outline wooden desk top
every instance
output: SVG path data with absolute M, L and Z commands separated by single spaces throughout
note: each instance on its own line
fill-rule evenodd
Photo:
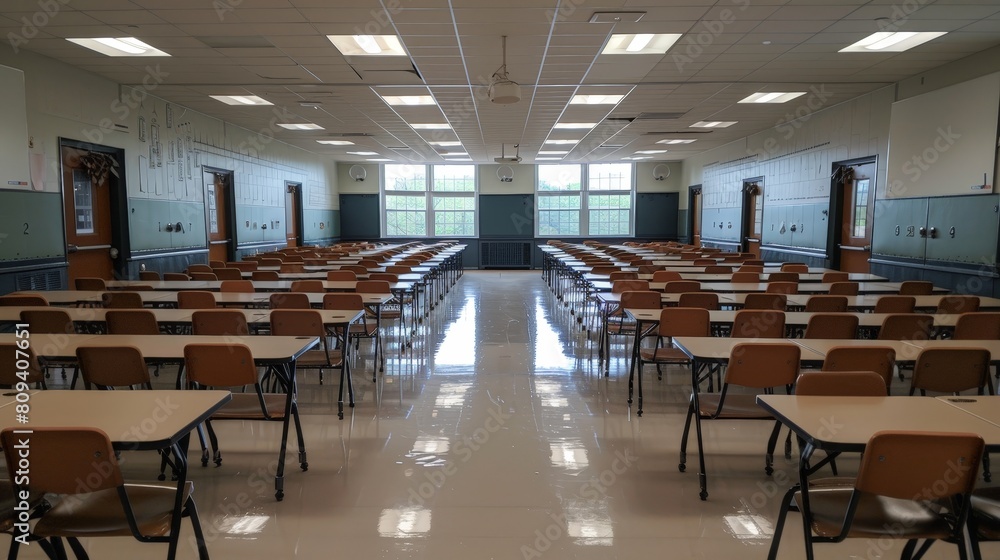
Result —
M 795 339 L 728 338 L 719 337 L 673 337 L 673 344 L 690 357 L 701 361 L 728 362 L 733 347 L 739 344 L 748 343 L 765 345 L 770 344 L 795 344 Z M 823 355 L 809 348 L 799 345 L 801 352 L 800 361 L 804 363 L 816 363 L 824 361 Z
M 942 402 L 958 408 L 996 426 L 1000 427 L 1000 396 L 940 396 L 936 398 Z
M 155 291 L 180 291 L 187 290 L 220 291 L 222 281 L 139 281 L 128 280 L 124 281 L 107 281 L 108 289 L 120 289 L 127 286 L 141 285 L 150 287 Z M 259 292 L 290 291 L 293 280 L 280 280 L 278 281 L 253 281 L 254 288 Z M 329 281 L 323 280 L 324 288 L 328 291 L 355 291 L 357 281 Z M 390 283 L 390 289 L 394 291 L 408 291 L 413 289 L 413 282 L 401 282 Z M 100 295 L 96 300 L 100 301 Z

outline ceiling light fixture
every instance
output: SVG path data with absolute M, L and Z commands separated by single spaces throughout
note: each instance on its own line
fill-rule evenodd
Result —
M 900 52 L 905 51 L 942 36 L 948 32 L 903 32 L 877 32 L 840 50 L 839 52 Z
M 152 46 L 134 37 L 121 37 L 117 38 L 68 38 L 67 40 L 81 46 L 112 57 L 132 57 L 171 56 L 167 53 Z
M 553 128 L 556 129 L 590 129 L 595 127 L 598 123 L 556 123 Z
M 569 153 L 568 151 L 550 150 L 544 150 L 538 152 L 538 155 L 565 155 Z
M 433 141 L 428 143 L 431 145 L 445 147 L 452 147 L 461 145 L 461 141 Z
M 450 125 L 446 123 L 420 123 L 416 124 L 410 124 L 411 128 L 418 130 L 442 130 L 451 129 Z
M 692 124 L 690 127 L 699 128 L 725 128 L 737 124 L 738 121 L 700 121 Z
M 345 153 L 352 155 L 365 156 L 372 156 L 379 155 L 378 152 L 368 151 L 349 151 Z
M 639 154 L 660 154 L 665 153 L 669 150 L 641 150 L 634 153 Z
M 680 34 L 661 34 L 641 33 L 635 34 L 627 33 L 625 34 L 612 34 L 601 53 L 602 55 L 617 54 L 633 55 L 640 54 L 654 54 L 663 55 L 683 36 Z
M 801 96 L 807 92 L 759 92 L 750 95 L 737 102 L 740 103 L 784 103 Z
M 345 56 L 407 56 L 398 36 L 392 35 L 327 35 L 328 40 Z
M 317 142 L 321 144 L 339 146 L 354 145 L 354 143 L 350 141 L 342 140 L 317 140 Z
M 565 145 L 578 144 L 580 140 L 556 139 L 544 140 L 545 145 L 546 144 L 561 145 Z
M 273 104 L 260 97 L 253 95 L 213 95 L 209 96 L 228 105 L 243 106 L 258 106 L 271 105 Z
M 502 38 L 502 64 L 493 74 L 488 89 L 488 94 L 491 102 L 498 104 L 513 104 L 519 102 L 521 97 L 520 88 L 519 84 L 511 80 L 508 75 L 506 61 L 506 34 Z
M 693 139 L 665 139 L 655 142 L 658 144 L 666 144 L 670 145 L 683 144 L 690 144 L 696 141 Z
M 293 130 L 323 130 L 322 126 L 312 123 L 278 123 L 278 126 L 286 129 Z
M 629 52 L 637 52 L 643 50 L 650 42 L 653 38 L 654 34 L 636 34 L 629 43 L 626 49 Z
M 429 95 L 385 95 L 380 97 L 390 106 L 418 106 L 435 105 L 437 104 L 433 97 Z
M 588 105 L 603 104 L 618 104 L 624 97 L 624 95 L 601 95 L 593 94 L 589 95 L 585 94 L 577 94 L 572 97 L 569 104 L 584 104 Z

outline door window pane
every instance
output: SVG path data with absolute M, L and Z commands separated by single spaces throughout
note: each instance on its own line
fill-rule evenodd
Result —
M 854 185 L 854 202 L 853 207 L 854 211 L 853 222 L 853 230 L 852 237 L 861 238 L 866 237 L 868 224 L 868 201 L 870 185 L 870 179 L 857 179 Z
M 88 172 L 86 170 L 76 169 L 73 172 L 74 206 L 76 229 L 76 234 L 91 234 L 95 233 L 94 229 L 93 188 L 93 184 Z

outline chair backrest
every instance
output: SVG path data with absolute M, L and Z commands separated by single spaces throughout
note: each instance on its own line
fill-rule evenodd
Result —
M 139 293 L 127 291 L 112 291 L 102 294 L 102 303 L 104 308 L 127 309 L 141 309 L 143 306 L 143 300 Z
M 357 276 L 355 272 L 348 270 L 332 270 L 327 272 L 327 281 L 357 281 Z
M 74 324 L 67 312 L 59 309 L 51 309 L 49 310 L 24 310 L 20 312 L 20 318 L 22 323 L 28 323 L 30 332 L 40 334 L 74 334 L 76 331 Z
M 255 261 L 249 260 L 245 260 L 243 261 L 234 261 L 226 262 L 225 264 L 227 268 L 234 268 L 238 269 L 243 272 L 251 272 L 256 270 L 259 264 Z
M 805 273 L 809 273 L 808 265 L 804 263 L 785 262 L 781 264 L 780 270 L 784 272 Z
M 899 295 L 910 295 L 914 296 L 919 295 L 931 295 L 933 292 L 933 283 L 928 281 L 905 281 L 900 284 Z
M 751 272 L 759 274 L 763 272 L 763 265 L 757 265 L 747 264 L 744 260 L 744 262 L 737 270 L 737 272 Z
M 765 291 L 766 293 L 779 294 L 798 294 L 798 283 L 789 281 L 769 281 Z
M 731 283 L 760 283 L 760 275 L 758 272 L 742 271 L 733 272 L 731 279 Z
M 160 281 L 160 276 L 159 272 L 155 271 L 139 271 L 139 279 L 143 281 Z
M 638 272 L 616 271 L 618 272 L 613 272 L 609 275 L 609 279 L 613 282 L 621 280 L 638 280 Z
M 213 309 L 217 307 L 216 299 L 213 292 L 192 290 L 186 290 L 177 292 L 177 298 L 178 308 L 183 309 Z
M 745 297 L 745 301 L 743 309 L 752 310 L 778 310 L 785 311 L 787 304 L 787 298 L 785 294 L 777 293 L 748 293 Z
M 642 280 L 619 280 L 612 282 L 612 293 L 623 293 L 627 291 L 649 291 L 649 282 Z
M 0 307 L 5 306 L 29 307 L 34 306 L 49 306 L 48 302 L 44 296 L 31 294 L 19 295 L 15 294 L 11 295 L 0 296 Z
M 952 337 L 956 340 L 1000 340 L 1000 313 L 991 313 L 977 312 L 975 313 L 967 313 L 960 315 L 956 322 Z
M 854 339 L 857 335 L 859 323 L 859 318 L 853 314 L 831 314 L 819 313 L 810 317 L 804 334 L 804 338 L 811 339 Z
M 623 309 L 631 308 L 636 309 L 659 309 L 661 306 L 661 294 L 658 292 L 648 291 L 630 291 L 622 292 L 620 299 L 620 308 Z
M 822 367 L 822 371 L 870 371 L 879 374 L 883 380 L 886 390 L 891 385 L 895 360 L 895 350 L 890 347 L 868 346 L 839 346 L 828 349 Z
M 681 280 L 677 281 L 668 281 L 664 286 L 663 293 L 674 293 L 697 292 L 701 292 L 701 286 L 700 282 L 692 281 Z
M 258 379 L 255 365 L 251 351 L 245 344 L 203 344 L 187 344 L 184 349 L 185 371 L 189 381 L 207 387 L 233 387 L 249 385 L 255 385 Z
M 31 476 L 22 478 L 23 484 L 18 487 L 37 495 L 52 493 L 66 495 L 82 494 L 122 487 L 124 482 L 111 442 L 107 434 L 98 428 L 70 427 L 49 428 L 36 427 L 30 437 L 31 453 Z M 15 433 L 15 428 L 6 428 L 0 433 L 0 437 L 9 473 L 17 472 L 19 460 L 18 439 L 24 439 L 24 435 Z
M 251 272 L 251 281 L 280 281 L 280 274 L 276 271 L 266 271 L 256 270 Z
M 693 262 L 693 266 L 706 266 L 713 265 L 717 264 L 717 260 L 713 258 L 696 258 Z
M 683 280 L 682 276 L 679 272 L 673 271 L 662 270 L 653 271 L 652 282 L 666 282 L 679 281 Z
M 281 267 L 282 263 L 281 259 L 275 258 L 263 258 L 258 261 L 259 267 Z
M 82 346 L 77 348 L 76 354 L 83 378 L 86 385 L 94 384 L 100 389 L 119 387 L 138 386 L 151 389 L 150 379 L 147 366 L 140 351 L 136 347 L 126 346 L 110 346 L 92 347 Z
M 838 282 L 848 282 L 850 277 L 849 278 L 849 273 L 845 272 L 835 271 L 830 272 L 825 272 L 822 277 L 821 282 L 830 284 Z
M 197 272 L 204 273 L 213 273 L 214 269 L 210 266 L 205 264 L 190 264 L 186 270 L 188 274 L 192 274 Z
M 791 343 L 775 343 L 773 344 L 737 344 L 732 348 L 725 376 L 725 383 L 758 389 L 793 385 L 798 375 L 801 350 L 798 345 Z
M 294 292 L 311 293 L 325 293 L 325 288 L 322 280 L 299 280 L 291 282 L 290 291 Z
M 398 275 L 396 274 L 385 272 L 373 272 L 368 275 L 368 279 L 373 280 L 383 280 L 392 283 L 398 282 Z
M 0 343 L 0 386 L 13 387 L 22 381 L 30 384 L 44 382 L 44 375 L 39 366 L 33 350 L 30 346 L 25 349 L 18 348 L 17 342 Z M 27 372 L 27 376 L 23 378 L 18 375 L 22 372 Z M 24 364 L 25 359 L 27 363 L 27 368 L 18 367 Z
M 591 270 L 591 274 L 602 276 L 609 276 L 613 273 L 621 270 L 615 266 L 599 265 L 594 265 Z M 602 259 L 600 262 L 604 262 Z
M 941 297 L 937 306 L 936 313 L 943 314 L 957 314 L 977 312 L 980 306 L 980 299 L 975 296 L 966 296 L 950 295 Z
M 334 310 L 364 310 L 363 297 L 357 293 L 327 293 L 323 298 L 323 308 Z
M 692 307 L 669 307 L 661 309 L 657 332 L 659 337 L 690 336 L 696 336 L 703 337 L 711 335 L 710 324 L 710 315 L 707 309 Z
M 848 300 L 846 296 L 815 295 L 809 298 L 805 307 L 805 312 L 823 312 L 842 313 L 847 311 L 848 305 Z
M 775 272 L 768 274 L 767 282 L 771 282 L 792 282 L 797 283 L 799 280 L 799 273 L 793 272 L 781 271 L 783 272 Z
M 879 374 L 871 371 L 852 371 L 834 372 L 821 371 L 800 374 L 797 379 L 795 389 L 795 395 L 812 396 L 863 396 L 884 397 L 888 395 L 884 380 Z
M 269 297 L 269 305 L 270 309 L 311 309 L 312 307 L 309 297 L 307 293 L 299 292 L 274 292 Z
M 237 310 L 214 309 L 195 311 L 192 315 L 192 330 L 194 335 L 217 335 L 244 336 L 249 334 L 249 329 L 244 313 Z
M 365 269 L 372 268 L 378 268 L 380 265 L 380 261 L 373 259 L 362 259 L 358 261 L 358 265 L 367 268 Z
M 711 292 L 685 292 L 680 294 L 678 301 L 678 307 L 690 307 L 701 308 L 707 310 L 716 310 L 720 309 L 720 304 L 718 294 Z
M 82 277 L 75 280 L 75 288 L 78 290 L 105 291 L 107 290 L 106 282 L 101 278 L 89 277 Z
M 921 351 L 914 366 L 910 392 L 912 395 L 915 390 L 954 393 L 973 389 L 982 390 L 987 384 L 990 367 L 990 351 L 980 348 L 968 347 L 970 348 L 926 348 Z
M 656 272 L 663 271 L 663 267 L 658 265 L 646 264 L 639 264 L 638 267 L 638 274 L 644 274 L 655 275 Z M 657 281 L 654 277 L 653 281 Z
M 404 265 L 400 265 L 389 265 L 384 268 L 387 273 L 398 274 L 404 274 L 411 273 L 411 267 Z
M 214 273 L 202 272 L 189 272 L 190 279 L 196 281 L 219 281 L 218 277 Z
M 830 284 L 829 294 L 832 295 L 857 296 L 859 292 L 859 283 L 850 281 L 842 282 L 838 281 Z
M 228 293 L 255 293 L 255 288 L 252 280 L 225 280 L 220 285 L 220 291 Z
M 734 338 L 783 338 L 785 334 L 785 312 L 773 310 L 740 310 L 735 315 L 730 336 Z
M 710 265 L 704 267 L 704 273 L 709 274 L 731 274 L 733 271 L 732 267 L 721 265 Z
M 270 315 L 271 334 L 277 336 L 312 336 L 325 338 L 326 332 L 321 314 L 317 310 L 307 309 L 274 309 Z
M 917 314 L 889 314 L 884 319 L 877 338 L 881 340 L 908 341 L 929 339 L 931 329 L 933 325 L 933 317 L 929 315 Z
M 116 309 L 107 311 L 105 318 L 108 334 L 128 334 L 151 335 L 161 334 L 155 313 L 153 311 L 144 309 Z
M 883 432 L 875 433 L 865 447 L 855 484 L 856 490 L 870 494 L 905 500 L 924 500 L 929 501 L 962 496 L 960 503 L 966 503 L 978 477 L 980 462 L 984 453 L 985 443 L 979 435 L 941 432 Z
M 899 296 L 888 295 L 879 297 L 874 308 L 874 313 L 913 313 L 915 305 L 915 298 L 911 296 Z
M 367 275 L 369 271 L 365 267 L 358 265 L 345 265 L 341 267 L 341 270 L 349 270 L 353 272 L 357 275 Z
M 186 274 L 182 273 L 164 273 L 163 278 L 164 281 L 188 281 L 192 279 Z
M 219 280 L 225 281 L 232 280 L 242 280 L 242 271 L 237 268 L 218 268 L 214 270 L 214 272 Z
M 212 269 L 225 268 L 227 264 L 223 261 L 219 260 L 210 260 L 208 264 Z
M 355 288 L 355 292 L 360 293 L 391 294 L 390 283 L 383 280 L 366 280 L 364 281 L 358 281 Z

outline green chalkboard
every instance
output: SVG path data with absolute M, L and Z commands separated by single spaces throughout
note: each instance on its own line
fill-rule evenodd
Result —
M 507 194 L 503 195 L 479 195 L 479 229 L 480 237 L 487 238 L 532 238 L 534 234 L 534 207 L 532 194 Z
M 342 239 L 377 239 L 381 237 L 379 194 L 340 194 L 341 235 Z
M 2 190 L 0 194 L 0 267 L 22 266 L 27 262 L 42 260 L 65 260 L 65 242 L 63 233 L 62 198 L 61 193 L 42 193 L 26 191 Z
M 638 193 L 636 197 L 636 214 L 635 237 L 663 238 L 675 238 L 678 234 L 678 209 L 679 197 L 678 193 Z

